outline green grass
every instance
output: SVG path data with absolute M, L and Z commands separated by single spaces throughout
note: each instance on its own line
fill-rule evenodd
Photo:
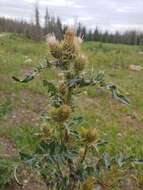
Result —
M 111 94 L 104 90 L 96 89 L 94 87 L 86 88 L 83 91 L 76 101 L 80 104 L 78 109 L 85 118 L 85 125 L 90 126 L 95 126 L 97 129 L 100 137 L 108 141 L 106 149 L 112 156 L 122 151 L 125 155 L 132 155 L 138 158 L 143 158 L 143 81 L 143 70 L 136 72 L 129 69 L 129 64 L 137 64 L 143 66 L 143 55 L 139 54 L 139 47 L 137 46 L 118 45 L 89 42 L 83 43 L 83 49 L 87 54 L 89 61 L 86 69 L 94 69 L 94 71 L 105 70 L 106 81 L 115 83 L 129 98 L 132 103 L 128 106 L 123 104 L 112 99 Z M 27 85 L 17 84 L 11 78 L 13 75 L 21 77 L 27 71 L 31 70 L 43 57 L 48 55 L 48 49 L 46 43 L 36 43 L 30 40 L 11 35 L 0 37 L 0 95 L 1 95 L 0 102 L 0 135 L 6 135 L 11 137 L 16 144 L 17 149 L 30 150 L 37 143 L 33 138 L 31 141 L 32 132 L 36 130 L 38 122 L 26 122 L 23 120 L 16 123 L 12 123 L 11 119 L 9 119 L 12 112 L 20 107 L 28 109 L 30 112 L 35 113 L 35 109 L 36 99 L 34 103 L 35 96 L 38 95 L 38 101 L 45 101 L 47 98 L 47 92 L 42 85 L 42 80 L 38 79 L 54 79 L 57 74 L 54 70 L 50 71 L 45 71 L 33 81 Z M 111 178 L 115 179 L 115 183 L 111 189 L 121 189 L 117 187 L 116 180 L 117 176 L 113 172 L 109 172 L 104 177 L 107 182 Z M 141 177 L 143 174 L 142 166 L 138 166 L 135 175 L 139 183 L 143 183 L 143 178 Z M 26 91 L 27 93 L 21 97 L 21 91 Z M 122 170 L 117 174 L 122 177 Z M 29 59 L 33 60 L 29 62 L 24 61 Z
M 8 99 L 7 98 L 3 104 L 0 104 L 0 118 L 2 118 L 3 117 L 11 111 L 11 101 Z

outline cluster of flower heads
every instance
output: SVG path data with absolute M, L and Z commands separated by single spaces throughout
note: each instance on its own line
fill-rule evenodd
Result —
M 64 70 L 66 70 L 66 72 L 62 73 L 62 79 L 63 80 L 59 81 L 58 90 L 63 100 L 66 99 L 69 94 L 69 88 L 67 85 L 66 80 L 70 80 L 74 78 L 74 76 L 79 75 L 83 70 L 87 61 L 87 59 L 83 53 L 82 54 L 81 48 L 82 38 L 78 37 L 75 32 L 74 29 L 70 28 L 65 32 L 64 38 L 62 41 L 58 41 L 55 36 L 54 34 L 48 34 L 47 39 L 47 40 L 51 55 L 58 61 L 58 65 Z M 61 125 L 69 119 L 72 113 L 72 109 L 70 103 L 67 101 L 63 101 L 63 104 L 58 107 L 54 107 L 51 112 L 51 119 L 55 122 L 60 124 Z M 87 144 L 91 144 L 96 141 L 97 137 L 97 133 L 95 129 L 96 128 L 82 128 L 80 131 L 81 138 L 82 138 L 84 143 Z M 49 130 L 47 130 L 48 126 L 49 125 L 42 127 L 42 131 L 43 129 L 46 135 L 46 132 L 49 133 Z
M 72 69 L 76 72 L 74 73 L 78 73 L 83 70 L 87 60 L 83 53 L 82 54 L 81 49 L 80 47 L 83 40 L 79 37 L 77 37 L 75 32 L 74 29 L 70 28 L 66 31 L 66 32 L 62 41 L 58 41 L 54 35 L 55 34 L 50 34 L 47 36 L 47 40 L 50 50 L 51 53 L 54 58 L 58 60 L 62 68 L 67 70 Z

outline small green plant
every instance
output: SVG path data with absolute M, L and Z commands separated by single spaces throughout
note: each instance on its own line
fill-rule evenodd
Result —
M 0 118 L 1 118 L 10 112 L 12 108 L 11 107 L 11 103 L 10 99 L 6 98 L 8 99 L 4 100 L 6 101 L 1 104 L 0 105 Z
M 11 160 L 5 159 L 0 159 L 0 186 L 1 188 L 5 186 L 4 185 L 8 184 L 12 182 L 14 178 L 13 175 L 13 166 L 14 168 L 13 163 Z
M 47 68 L 53 67 L 60 70 L 62 79 L 61 81 L 43 81 L 43 85 L 47 87 L 50 100 L 51 107 L 49 110 L 47 119 L 40 125 L 38 133 L 32 135 L 38 139 L 38 143 L 35 150 L 31 154 L 20 152 L 21 161 L 25 162 L 37 172 L 46 184 L 49 190 L 93 190 L 97 182 L 96 180 L 96 176 L 99 170 L 100 165 L 104 165 L 107 169 L 110 165 L 107 154 L 103 156 L 99 154 L 98 147 L 103 146 L 107 143 L 99 139 L 96 126 L 86 127 L 82 125 L 83 119 L 76 111 L 77 106 L 74 101 L 74 96 L 79 93 L 79 89 L 89 86 L 95 86 L 97 85 L 111 91 L 113 97 L 124 103 L 129 103 L 128 99 L 122 95 L 115 85 L 105 82 L 104 73 L 100 72 L 96 74 L 92 72 L 91 74 L 83 72 L 86 67 L 87 59 L 81 50 L 82 39 L 76 36 L 73 29 L 68 29 L 65 34 L 64 38 L 61 42 L 57 41 L 54 35 L 49 35 L 47 39 L 51 54 L 55 60 L 51 61 L 45 59 L 43 64 L 37 66 L 34 71 L 21 80 L 16 77 L 13 77 L 14 80 L 22 83 L 26 83 L 34 79 L 36 75 L 44 69 Z M 16 180 L 19 184 L 19 179 L 15 171 Z

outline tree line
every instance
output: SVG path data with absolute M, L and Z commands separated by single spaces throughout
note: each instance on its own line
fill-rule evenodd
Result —
M 21 35 L 25 36 L 36 41 L 41 41 L 46 34 L 50 33 L 54 33 L 57 38 L 57 39 L 61 40 L 63 37 L 64 33 L 67 28 L 67 26 L 63 24 L 62 23 L 61 19 L 58 17 L 50 16 L 49 12 L 47 7 L 45 11 L 44 26 L 41 26 L 39 9 L 38 6 L 35 6 L 35 18 L 33 22 L 29 23 L 25 21 L 20 21 L 11 19 L 3 18 L 5 17 L 0 17 L 0 32 L 4 32 L 17 33 Z M 139 45 L 143 43 L 143 33 L 135 31 L 129 31 L 122 33 L 119 32 L 111 33 L 107 31 L 102 31 L 97 28 L 93 31 L 94 30 L 89 30 L 84 26 L 80 23 L 79 23 L 77 27 L 77 35 L 81 36 L 83 37 L 85 41 L 94 41 L 108 43 L 118 43 L 122 44 Z

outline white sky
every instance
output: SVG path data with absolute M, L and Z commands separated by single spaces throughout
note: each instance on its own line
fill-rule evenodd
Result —
M 110 31 L 121 30 L 119 31 L 134 29 L 139 30 L 143 30 L 143 0 L 39 0 L 40 11 L 41 15 L 41 21 L 43 17 L 44 19 L 45 9 L 48 6 L 50 14 L 60 17 L 64 23 L 72 24 L 76 20 L 79 22 L 81 22 L 89 28 L 95 28 L 96 26 L 102 29 L 106 29 Z M 0 0 L 0 16 L 4 16 L 6 17 L 20 19 L 24 19 L 30 21 L 33 19 L 34 12 L 34 8 L 35 0 Z

